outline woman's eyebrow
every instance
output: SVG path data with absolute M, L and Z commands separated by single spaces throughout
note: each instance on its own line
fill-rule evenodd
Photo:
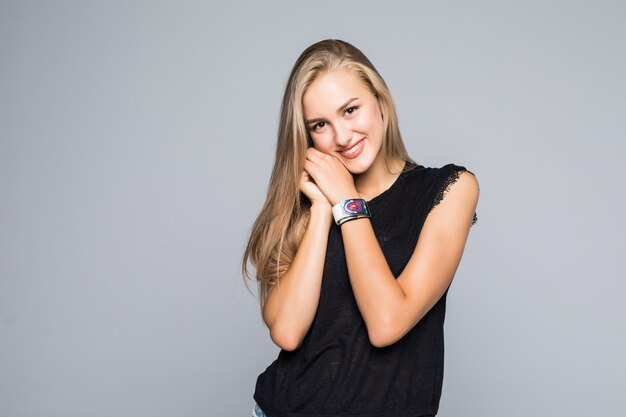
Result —
M 357 98 L 351 98 L 344 103 L 344 104 L 339 107 L 337 111 L 338 113 L 340 112 L 347 106 L 355 100 L 359 99 Z M 305 124 L 309 124 L 318 122 L 324 120 L 321 118 L 313 118 L 315 119 L 311 119 L 305 120 Z

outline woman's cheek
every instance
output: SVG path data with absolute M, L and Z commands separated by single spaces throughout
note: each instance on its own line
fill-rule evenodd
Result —
M 370 120 L 369 116 L 366 114 L 361 113 L 356 119 L 355 122 L 355 130 L 362 132 L 366 130 L 367 130 L 368 125 L 368 121 Z
M 332 141 L 330 135 L 326 134 L 323 134 L 319 135 L 314 139 L 315 147 L 318 150 L 325 153 L 329 153 Z

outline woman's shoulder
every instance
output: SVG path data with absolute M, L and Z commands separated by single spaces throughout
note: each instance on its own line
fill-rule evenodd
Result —
M 479 191 L 479 185 L 475 174 L 464 165 L 460 165 L 455 163 L 449 163 L 437 169 L 437 172 L 434 189 L 434 195 L 431 206 L 431 210 L 441 202 L 454 184 L 459 183 L 459 186 L 465 188 L 466 194 L 473 196 L 472 199 L 477 198 Z M 474 225 L 478 219 L 477 213 L 475 211 L 471 224 Z
M 406 163 L 405 170 L 407 182 L 414 191 L 424 196 L 430 201 L 430 209 L 436 207 L 443 199 L 445 195 L 455 183 L 459 182 L 459 179 L 463 179 L 463 186 L 478 188 L 478 182 L 473 171 L 469 169 L 466 165 L 451 162 L 440 166 L 430 166 L 414 162 Z M 477 220 L 477 215 L 473 220 L 473 225 Z

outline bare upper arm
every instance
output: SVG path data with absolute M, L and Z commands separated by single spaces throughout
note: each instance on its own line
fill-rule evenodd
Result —
M 404 334 L 410 330 L 432 307 L 441 297 L 451 283 L 461 259 L 476 209 L 479 195 L 479 183 L 473 174 L 464 170 L 453 183 L 449 184 L 444 197 L 428 214 L 423 226 L 415 249 L 407 265 L 397 280 L 405 294 L 407 303 L 400 316 L 398 325 Z

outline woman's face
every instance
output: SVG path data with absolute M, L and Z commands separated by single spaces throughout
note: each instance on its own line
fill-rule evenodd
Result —
M 377 98 L 365 87 L 357 75 L 350 70 L 345 69 L 320 74 L 307 89 L 302 100 L 306 127 L 316 149 L 320 151 L 337 157 L 352 174 L 360 174 L 366 171 L 375 163 L 380 163 L 379 156 L 384 134 L 384 128 L 380 105 Z

